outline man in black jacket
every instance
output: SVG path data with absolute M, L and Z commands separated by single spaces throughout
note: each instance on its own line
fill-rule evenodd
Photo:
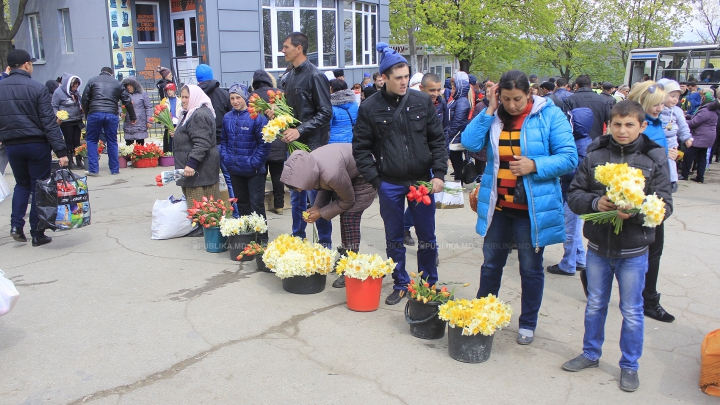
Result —
M 588 75 L 579 75 L 575 83 L 578 87 L 575 93 L 565 99 L 562 107 L 564 112 L 568 113 L 577 108 L 586 107 L 592 110 L 594 117 L 594 123 L 591 129 L 590 134 L 591 139 L 595 139 L 603 134 L 609 121 L 611 107 L 605 97 L 594 92 L 591 87 L 592 81 Z
M 45 85 L 31 79 L 34 61 L 26 51 L 19 49 L 9 51 L 7 58 L 8 65 L 11 69 L 8 77 L 0 82 L 0 141 L 5 148 L 16 182 L 12 201 L 11 228 L 10 234 L 17 242 L 28 242 L 23 230 L 29 197 L 32 197 L 29 219 L 33 246 L 39 246 L 51 242 L 52 238 L 44 235 L 44 230 L 38 230 L 39 221 L 36 207 L 35 190 L 36 181 L 50 178 L 52 156 L 51 151 L 55 152 L 61 166 L 66 166 L 68 162 L 66 146 L 51 105 L 51 98 Z
M 385 301 L 389 306 L 399 303 L 406 294 L 410 279 L 405 267 L 404 226 L 404 213 L 406 197 L 410 186 L 419 181 L 431 181 L 433 194 L 442 191 L 447 170 L 447 155 L 443 128 L 432 100 L 427 94 L 417 91 L 408 91 L 409 68 L 405 59 L 385 43 L 379 43 L 376 48 L 383 56 L 379 68 L 385 83 L 383 88 L 368 98 L 360 107 L 353 137 L 353 153 L 358 169 L 365 180 L 378 190 L 380 212 L 384 222 L 386 237 L 386 254 L 397 264 L 393 272 L 394 291 Z M 432 194 L 429 194 L 429 205 L 422 202 L 408 204 L 413 218 L 418 239 L 417 261 L 419 270 L 431 285 L 438 281 L 436 260 L 437 254 L 435 231 L 435 202 Z
M 303 33 L 293 32 L 285 38 L 282 51 L 285 55 L 285 60 L 295 67 L 285 75 L 284 89 L 288 105 L 293 108 L 295 118 L 303 122 L 296 128 L 291 128 L 284 131 L 283 141 L 288 143 L 296 140 L 307 145 L 312 151 L 329 142 L 329 125 L 332 118 L 332 106 L 330 101 L 329 84 L 326 76 L 317 69 L 307 58 L 308 39 Z M 292 216 L 292 235 L 304 238 L 307 223 L 303 220 L 302 213 L 306 210 L 308 198 L 313 204 L 318 190 L 292 190 L 291 194 Z M 318 231 L 319 242 L 327 247 L 331 246 L 332 223 L 318 216 L 316 223 Z
M 133 125 L 136 120 L 135 111 L 129 94 L 120 83 L 113 76 L 113 69 L 109 67 L 102 67 L 100 75 L 90 79 L 83 92 L 82 101 L 83 111 L 86 115 L 87 119 L 86 135 L 88 158 L 88 170 L 86 174 L 90 176 L 99 176 L 99 168 L 98 141 L 103 131 L 106 137 L 108 161 L 111 174 L 119 174 L 118 146 L 117 141 L 117 131 L 119 122 L 118 111 L 118 103 L 121 101 Z

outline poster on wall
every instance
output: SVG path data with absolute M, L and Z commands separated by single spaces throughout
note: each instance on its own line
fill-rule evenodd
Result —
M 133 36 L 133 25 L 132 12 L 129 4 L 129 0 L 107 0 L 108 4 L 110 27 L 110 42 L 113 65 L 116 79 L 121 80 L 126 77 L 136 75 L 134 51 L 135 43 Z

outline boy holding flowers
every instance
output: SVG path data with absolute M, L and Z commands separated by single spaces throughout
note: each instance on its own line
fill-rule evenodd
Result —
M 604 339 L 604 328 L 614 275 L 618 281 L 620 296 L 620 308 L 623 318 L 620 340 L 621 358 L 619 365 L 621 369 L 620 388 L 625 391 L 634 391 L 639 387 L 638 360 L 642 354 L 644 327 L 643 302 L 642 294 L 648 263 L 648 247 L 654 240 L 658 213 L 664 212 L 664 220 L 672 213 L 671 187 L 665 149 L 642 133 L 647 126 L 644 109 L 638 102 L 628 100 L 616 104 L 611 111 L 610 136 L 599 137 L 587 148 L 587 156 L 579 167 L 568 191 L 568 205 L 574 213 L 581 215 L 618 210 L 616 217 L 624 223 L 619 233 L 614 223 L 585 220 L 584 235 L 588 240 L 587 259 L 588 298 L 585 314 L 585 332 L 583 342 L 583 354 L 561 366 L 567 371 L 579 371 L 586 368 L 598 366 Z M 610 197 L 605 193 L 612 190 L 603 183 L 615 174 L 603 169 L 599 179 L 595 172 L 607 163 L 626 163 L 630 169 L 635 168 L 642 171 L 642 176 L 637 175 L 623 183 L 629 201 L 639 190 L 633 190 L 633 184 L 641 186 L 645 196 L 650 196 L 654 193 L 664 201 L 664 207 L 658 207 L 654 215 L 649 214 L 622 212 L 630 207 L 617 205 L 620 199 L 613 193 Z

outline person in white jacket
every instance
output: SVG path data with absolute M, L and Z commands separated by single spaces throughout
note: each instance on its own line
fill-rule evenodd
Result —
M 664 104 L 664 108 L 660 116 L 662 123 L 668 146 L 668 161 L 670 174 L 670 178 L 672 185 L 672 192 L 677 191 L 677 186 L 678 176 L 676 160 L 678 155 L 678 150 L 679 142 L 683 142 L 689 148 L 692 144 L 692 139 L 690 129 L 686 121 L 683 110 L 677 106 L 681 92 L 680 85 L 676 81 L 668 79 L 662 79 L 657 82 L 665 89 L 667 95 Z

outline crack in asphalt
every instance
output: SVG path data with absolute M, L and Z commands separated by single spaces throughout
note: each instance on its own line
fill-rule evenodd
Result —
M 26 287 L 40 285 L 50 284 L 54 283 L 58 281 L 57 279 L 54 280 L 41 282 L 29 283 L 15 283 L 15 286 L 18 287 Z
M 189 367 L 201 361 L 210 355 L 230 346 L 262 338 L 268 335 L 276 333 L 287 334 L 283 332 L 288 328 L 293 328 L 296 334 L 299 330 L 298 324 L 310 317 L 344 305 L 345 301 L 301 314 L 294 315 L 281 323 L 273 326 L 258 334 L 251 336 L 232 340 L 216 345 L 205 351 L 196 354 L 178 362 L 172 365 L 166 369 L 149 375 L 144 378 L 131 383 L 99 391 L 67 403 L 73 405 L 81 404 L 115 395 L 124 395 L 145 387 L 152 385 L 160 381 L 171 379 Z
M 199 296 L 207 292 L 209 292 L 229 284 L 235 283 L 241 280 L 246 279 L 251 275 L 258 272 L 243 272 L 240 270 L 233 272 L 228 270 L 224 270 L 219 273 L 208 278 L 203 286 L 192 289 L 183 289 L 167 295 L 171 296 L 170 300 L 177 301 L 186 300 L 190 300 Z

